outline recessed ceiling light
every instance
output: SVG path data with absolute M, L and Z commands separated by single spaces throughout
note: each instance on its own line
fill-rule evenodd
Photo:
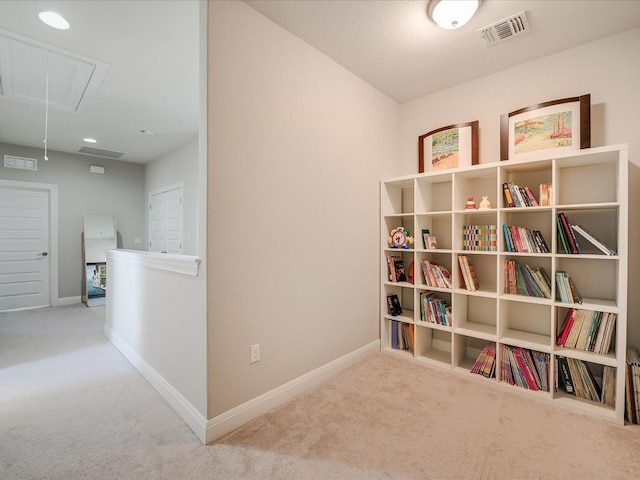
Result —
M 39 17 L 41 21 L 50 26 L 54 28 L 62 30 L 66 30 L 70 28 L 70 25 L 66 19 L 59 14 L 51 11 L 44 11 L 39 13 Z
M 83 141 L 87 143 L 97 143 L 97 140 L 92 138 L 83 138 Z

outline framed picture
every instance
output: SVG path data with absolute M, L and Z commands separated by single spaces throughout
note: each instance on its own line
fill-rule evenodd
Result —
M 577 150 L 590 147 L 590 94 L 568 98 L 546 102 L 517 110 L 501 116 L 500 139 L 501 160 L 523 160 L 540 158 L 544 156 L 552 156 L 567 150 Z
M 448 126 L 437 129 L 420 136 L 418 140 L 419 160 L 419 173 L 464 167 L 478 164 L 478 139 L 479 121 L 463 123 Z

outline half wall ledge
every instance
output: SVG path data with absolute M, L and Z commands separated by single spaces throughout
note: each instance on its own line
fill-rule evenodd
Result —
M 197 256 L 174 254 L 168 254 L 138 250 L 118 249 L 113 249 L 106 252 L 107 259 L 123 260 L 127 262 L 161 270 L 192 276 L 197 276 L 201 259 Z

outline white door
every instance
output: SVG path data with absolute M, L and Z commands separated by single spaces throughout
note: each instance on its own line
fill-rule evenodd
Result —
M 18 309 L 41 307 L 50 305 L 50 289 L 49 220 L 49 193 L 46 191 L 0 185 L 0 311 Z
M 150 251 L 166 253 L 183 253 L 182 241 L 183 231 L 182 186 L 173 186 L 150 193 L 150 241 L 149 243 Z

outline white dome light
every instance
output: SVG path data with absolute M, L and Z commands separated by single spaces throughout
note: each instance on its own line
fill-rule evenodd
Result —
M 51 11 L 44 11 L 39 13 L 39 17 L 41 21 L 50 26 L 54 28 L 62 30 L 66 30 L 70 28 L 70 25 L 66 19 L 59 14 Z
M 454 29 L 459 28 L 468 22 L 472 18 L 479 6 L 480 0 L 431 0 L 428 6 L 428 17 L 444 29 Z

